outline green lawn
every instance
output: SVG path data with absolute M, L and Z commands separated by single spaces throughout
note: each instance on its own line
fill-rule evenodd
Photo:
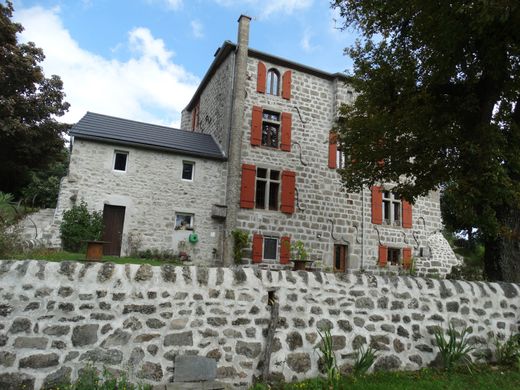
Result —
M 74 253 L 65 251 L 43 250 L 38 250 L 12 256 L 12 259 L 19 260 L 33 259 L 38 260 L 43 260 L 55 262 L 68 261 L 79 261 L 88 262 L 85 259 L 85 253 Z M 109 256 L 103 256 L 102 262 L 112 262 L 118 264 L 149 264 L 153 266 L 158 266 L 166 264 L 181 265 L 183 264 L 178 261 L 165 260 L 152 258 L 124 257 Z
M 318 390 L 394 390 L 461 390 L 465 389 L 472 390 L 482 389 L 489 390 L 520 390 L 520 369 L 497 368 L 485 366 L 474 369 L 471 373 L 466 371 L 456 372 L 449 375 L 445 372 L 429 369 L 425 369 L 418 371 L 381 372 L 358 377 L 346 377 L 336 386 L 328 386 L 324 380 L 320 378 L 297 383 L 274 385 L 270 387 L 260 384 L 253 386 L 250 390 L 295 390 L 299 389 Z

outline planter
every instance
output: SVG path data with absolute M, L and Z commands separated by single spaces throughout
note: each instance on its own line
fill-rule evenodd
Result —
M 310 266 L 313 262 L 313 260 L 297 260 L 295 259 L 290 261 L 294 263 L 294 267 L 293 270 L 296 271 L 301 271 L 301 270 L 305 271 L 308 265 Z
M 87 245 L 86 260 L 93 261 L 99 261 L 102 259 L 103 253 L 103 246 L 108 243 L 110 242 L 104 241 L 97 241 L 93 240 L 91 241 L 87 241 Z

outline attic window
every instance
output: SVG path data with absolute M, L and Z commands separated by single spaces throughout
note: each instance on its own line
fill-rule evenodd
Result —
M 270 69 L 267 74 L 267 88 L 266 93 L 272 95 L 278 95 L 279 93 L 279 84 L 280 76 L 277 70 L 273 69 Z
M 120 151 L 115 151 L 114 154 L 114 171 L 120 171 L 125 172 L 127 163 L 128 152 Z
M 193 162 L 187 161 L 183 161 L 182 175 L 182 179 L 185 180 L 189 181 L 193 181 L 194 167 L 195 163 Z

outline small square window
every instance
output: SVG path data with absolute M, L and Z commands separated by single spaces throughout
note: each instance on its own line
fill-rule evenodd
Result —
M 266 260 L 276 260 L 277 258 L 277 254 L 278 240 L 275 238 L 264 237 L 264 248 L 263 259 Z
M 193 230 L 193 214 L 179 213 L 176 214 L 175 225 L 175 230 Z
M 182 179 L 185 180 L 191 181 L 193 180 L 194 172 L 194 167 L 195 163 L 193 162 L 183 161 L 182 175 Z
M 117 171 L 126 171 L 128 152 L 116 151 L 115 150 L 114 163 L 114 170 Z
M 399 265 L 400 261 L 400 253 L 401 253 L 400 249 L 396 248 L 388 248 L 388 262 L 392 265 Z

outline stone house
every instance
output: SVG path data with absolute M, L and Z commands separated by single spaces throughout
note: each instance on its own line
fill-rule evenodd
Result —
M 336 169 L 342 166 L 344 159 L 331 132 L 340 105 L 354 101 L 355 93 L 342 73 L 333 74 L 252 49 L 248 46 L 250 17 L 240 16 L 237 44 L 227 41 L 216 51 L 214 59 L 193 97 L 182 113 L 181 130 L 89 113 L 72 128 L 73 143 L 69 176 L 63 179 L 56 215 L 57 220 L 70 205 L 82 198 L 94 209 L 103 210 L 106 224 L 107 253 L 127 254 L 133 246 L 188 253 L 195 262 L 211 265 L 231 262 L 233 246 L 231 232 L 238 228 L 251 234 L 250 247 L 244 251 L 243 262 L 273 267 L 285 267 L 290 261 L 290 242 L 302 241 L 315 264 L 342 272 L 349 269 L 392 270 L 414 266 L 419 274 L 446 274 L 458 260 L 440 232 L 442 225 L 438 192 L 433 192 L 412 205 L 394 196 L 390 182 L 356 193 L 345 193 Z

